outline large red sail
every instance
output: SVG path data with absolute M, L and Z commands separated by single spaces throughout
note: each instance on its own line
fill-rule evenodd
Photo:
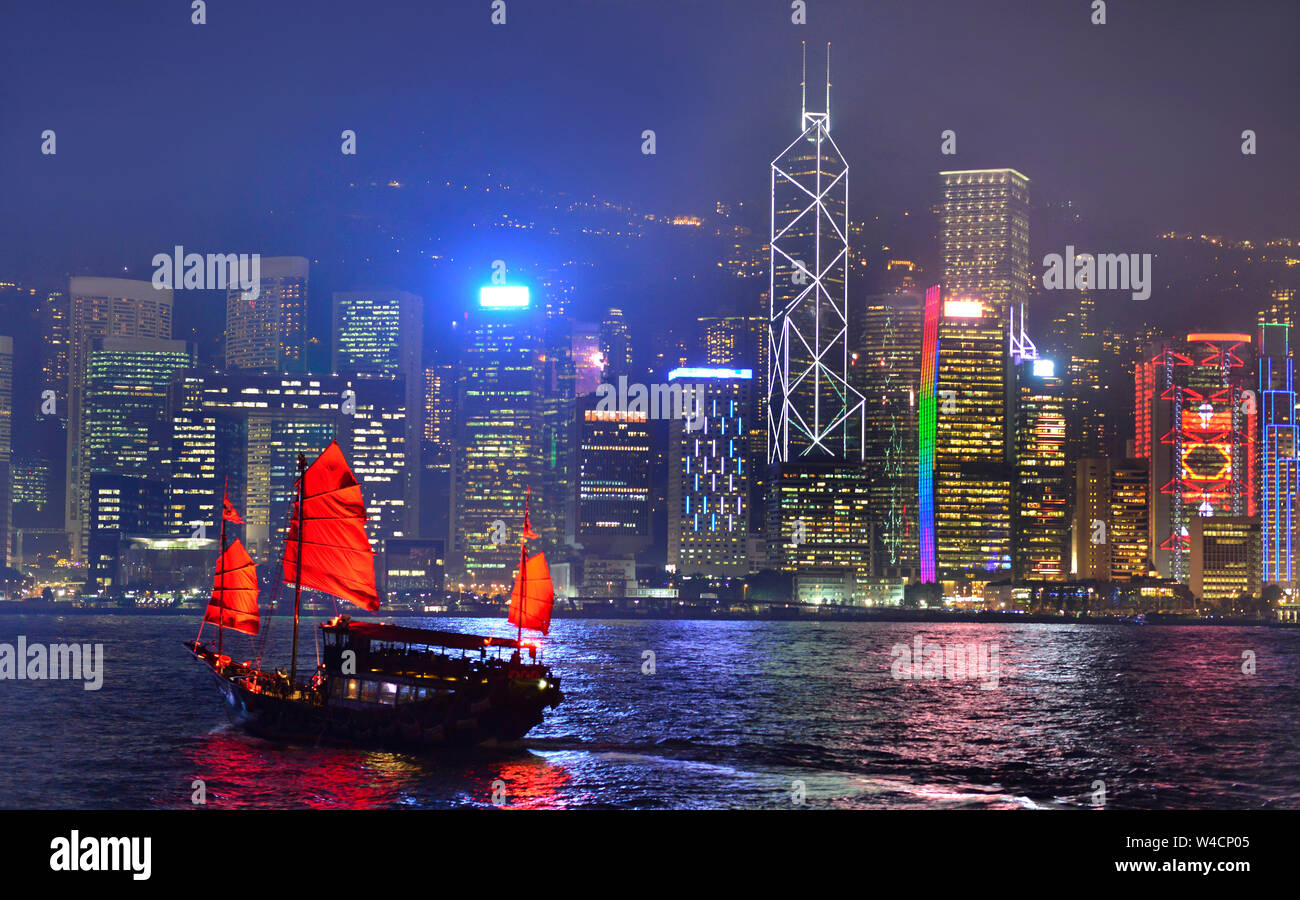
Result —
M 204 615 L 204 621 L 251 635 L 257 635 L 259 631 L 258 588 L 255 564 L 240 541 L 236 539 L 218 559 L 212 596 Z
M 301 587 L 317 589 L 372 611 L 377 610 L 380 604 L 375 582 L 373 555 L 365 530 L 367 517 L 360 487 L 336 442 L 332 442 L 304 473 L 302 517 L 303 521 Z M 282 559 L 284 580 L 292 585 L 296 579 L 300 541 L 298 504 L 294 503 L 290 527 Z
M 554 599 L 553 586 L 544 553 L 538 553 L 529 559 L 517 575 L 509 610 L 509 623 L 518 627 L 540 631 L 544 635 L 548 633 L 551 620 Z

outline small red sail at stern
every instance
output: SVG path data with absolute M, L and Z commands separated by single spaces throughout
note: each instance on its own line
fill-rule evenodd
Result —
M 212 596 L 204 616 L 204 621 L 251 635 L 257 635 L 259 631 L 258 586 L 255 565 L 241 542 L 237 538 L 218 559 Z
M 332 442 L 303 475 L 302 541 L 299 535 L 299 510 L 296 501 L 282 559 L 284 581 L 295 584 L 300 542 L 303 548 L 301 566 L 301 586 L 322 591 L 372 611 L 378 610 L 380 603 L 375 583 L 373 555 L 365 529 L 367 517 L 360 487 L 336 442 Z
M 548 633 L 552 615 L 554 596 L 552 581 L 544 554 L 538 553 L 529 559 L 517 576 L 511 599 L 508 622 L 515 626 L 539 631 L 544 635 Z

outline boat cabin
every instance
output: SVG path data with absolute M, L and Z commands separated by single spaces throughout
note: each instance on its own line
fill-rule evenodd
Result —
M 546 667 L 534 664 L 536 648 L 509 638 L 488 637 L 380 623 L 354 622 L 344 615 L 321 625 L 324 642 L 323 661 L 330 697 L 342 701 L 393 705 L 422 701 L 475 681 L 486 682 L 493 678 L 546 678 Z M 523 664 L 520 652 L 523 648 L 530 652 L 530 664 Z M 511 651 L 509 658 L 504 657 L 503 651 Z

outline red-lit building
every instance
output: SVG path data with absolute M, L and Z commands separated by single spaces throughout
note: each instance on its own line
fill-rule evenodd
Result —
M 1192 333 L 1184 339 L 1156 341 L 1136 369 L 1135 455 L 1150 459 L 1150 541 L 1154 563 L 1161 576 L 1186 583 L 1191 575 L 1190 523 L 1193 517 L 1258 515 L 1258 437 L 1256 405 L 1245 398 L 1254 381 L 1254 352 L 1251 335 L 1231 333 Z

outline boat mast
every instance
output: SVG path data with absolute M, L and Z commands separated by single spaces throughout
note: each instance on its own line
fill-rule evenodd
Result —
M 223 490 L 223 497 L 221 517 L 220 534 L 221 555 L 219 556 L 218 569 L 219 580 L 218 585 L 218 591 L 223 609 L 218 609 L 218 625 L 219 629 L 218 656 L 223 653 L 223 645 L 224 629 L 222 623 L 224 606 L 226 599 L 224 591 L 225 571 L 224 555 L 226 551 L 226 526 L 225 505 L 228 487 L 228 475 Z
M 303 527 L 304 511 L 306 458 L 301 452 L 298 457 L 299 484 L 297 510 L 298 514 L 298 541 L 296 558 L 295 595 L 290 683 L 290 690 L 294 691 L 296 684 L 297 651 L 301 594 L 301 581 L 304 541 Z
M 527 535 L 530 528 L 529 517 L 529 506 L 530 488 L 526 488 L 524 527 L 521 536 L 521 549 L 519 582 L 520 594 L 520 604 L 517 624 L 518 628 L 517 643 L 522 644 L 522 624 L 525 614 L 527 598 L 526 562 L 527 556 Z

